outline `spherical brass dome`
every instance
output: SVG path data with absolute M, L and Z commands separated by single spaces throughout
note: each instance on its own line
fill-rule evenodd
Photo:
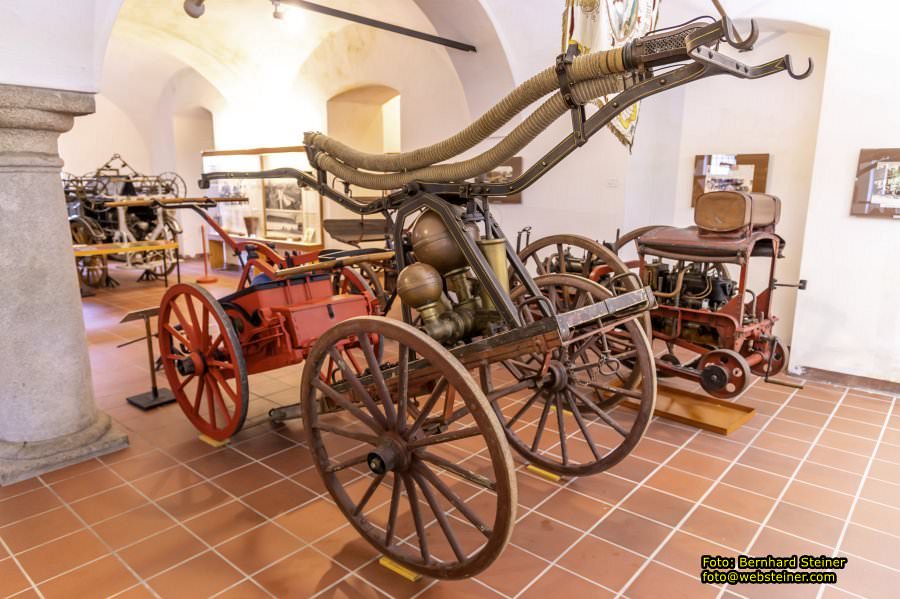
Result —
M 421 262 L 417 262 L 404 268 L 399 275 L 397 283 L 398 293 L 405 304 L 416 308 L 439 300 L 443 291 L 443 282 L 440 273 L 431 265 Z
M 452 237 L 438 214 L 429 210 L 419 217 L 412 229 L 412 240 L 413 250 L 417 259 L 433 266 L 442 274 L 468 265 L 464 255 Z M 473 240 L 477 240 L 479 236 L 477 225 L 472 223 L 465 225 L 465 230 Z

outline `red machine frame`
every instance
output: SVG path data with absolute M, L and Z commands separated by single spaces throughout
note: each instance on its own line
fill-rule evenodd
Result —
M 770 312 L 772 293 L 777 283 L 775 276 L 777 260 L 783 257 L 784 242 L 774 231 L 773 225 L 763 230 L 745 229 L 731 233 L 711 234 L 695 227 L 684 228 L 660 227 L 645 231 L 635 238 L 639 257 L 637 263 L 641 280 L 646 282 L 649 278 L 647 256 L 676 261 L 683 269 L 686 263 L 713 265 L 736 264 L 739 268 L 737 293 L 719 310 L 702 309 L 659 303 L 651 313 L 654 338 L 666 342 L 671 352 L 657 360 L 657 368 L 661 375 L 673 375 L 699 382 L 709 394 L 722 398 L 735 397 L 747 386 L 750 372 L 767 378 L 780 372 L 787 365 L 787 349 L 772 331 L 778 318 Z M 767 287 L 747 301 L 749 265 L 753 257 L 770 257 Z M 693 323 L 713 329 L 715 334 L 706 345 L 685 338 L 685 323 Z M 671 351 L 673 346 L 682 347 L 700 355 L 693 366 L 680 366 Z M 660 319 L 665 319 L 664 327 L 658 326 Z M 658 299 L 665 296 L 657 292 Z

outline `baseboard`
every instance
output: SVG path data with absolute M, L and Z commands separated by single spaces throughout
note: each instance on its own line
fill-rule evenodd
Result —
M 801 367 L 791 370 L 791 374 L 804 378 L 811 381 L 858 388 L 871 391 L 896 395 L 900 395 L 900 383 L 867 377 L 848 374 L 810 367 Z

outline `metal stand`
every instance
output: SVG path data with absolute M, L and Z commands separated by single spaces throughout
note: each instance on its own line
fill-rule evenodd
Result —
M 150 326 L 150 319 L 158 314 L 159 308 L 155 307 L 128 313 L 119 323 L 126 323 L 140 318 L 144 320 L 148 355 L 148 363 L 150 371 L 151 385 L 151 390 L 147 392 L 125 398 L 127 402 L 145 411 L 154 408 L 174 402 L 176 396 L 167 388 L 158 388 L 156 376 L 156 362 L 153 347 L 153 336 Z M 137 339 L 118 346 L 122 347 L 141 339 Z

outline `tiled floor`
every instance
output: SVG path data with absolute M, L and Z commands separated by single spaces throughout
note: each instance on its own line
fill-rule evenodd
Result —
M 125 403 L 124 397 L 148 389 L 145 345 L 115 346 L 143 334 L 141 323 L 117 324 L 125 311 L 159 304 L 162 284 L 127 284 L 84 301 L 97 403 L 130 431 L 131 448 L 0 490 L 0 596 L 86 597 L 90 596 L 233 597 L 280 596 L 365 597 L 554 597 L 852 596 L 895 597 L 900 577 L 900 417 L 895 397 L 853 389 L 808 383 L 802 391 L 755 382 L 739 401 L 758 410 L 754 420 L 727 438 L 657 419 L 631 457 L 602 475 L 551 483 L 531 475 L 518 460 L 519 519 L 510 544 L 498 562 L 476 579 L 459 582 L 407 581 L 378 565 L 376 552 L 358 537 L 325 493 L 303 444 L 302 426 L 293 422 L 275 429 L 266 425 L 245 430 L 228 448 L 214 449 L 200 442 L 176 405 L 145 414 Z M 788 554 L 797 553 L 848 555 L 849 563 L 834 587 L 769 586 L 717 588 L 699 584 L 700 554 Z M 297 400 L 297 368 L 251 376 L 251 416 Z M 224 292 L 233 281 L 224 276 L 213 293 Z

